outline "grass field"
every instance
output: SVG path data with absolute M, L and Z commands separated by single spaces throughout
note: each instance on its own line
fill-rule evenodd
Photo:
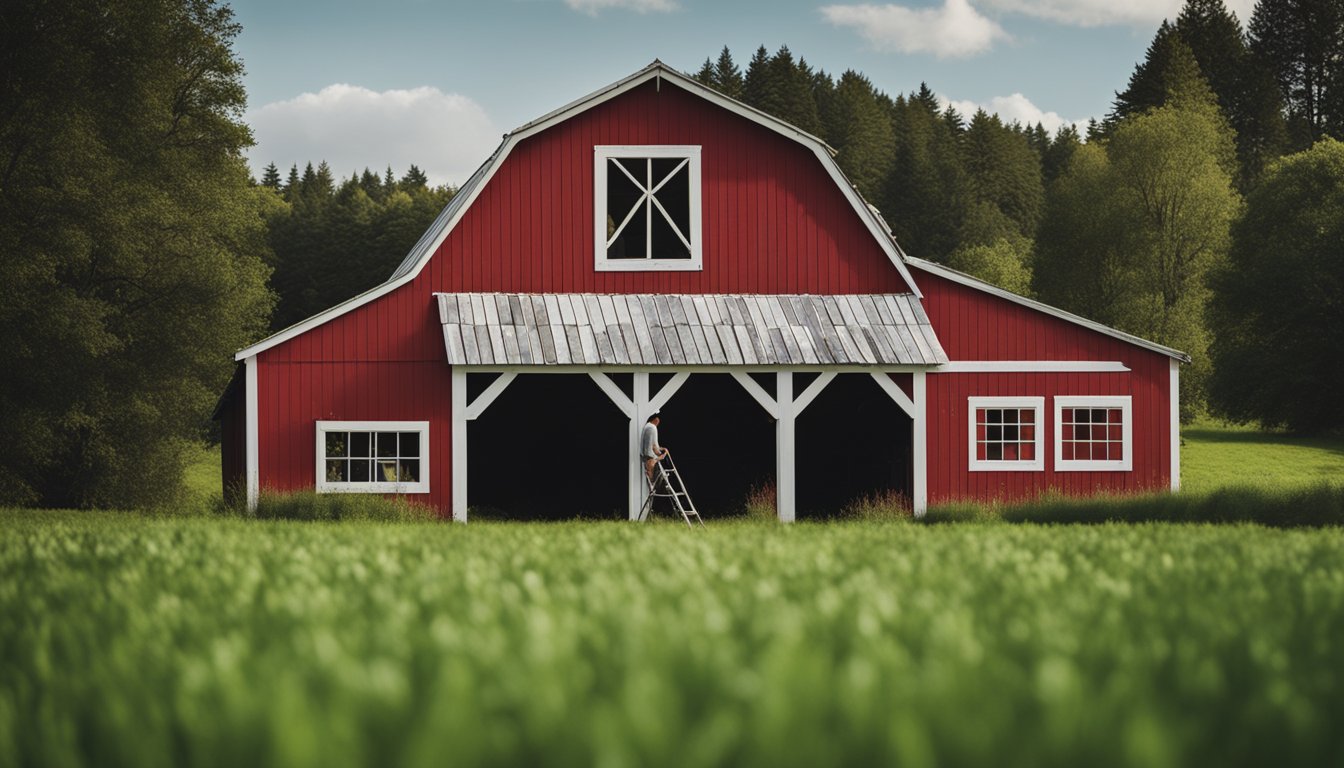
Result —
M 1229 425 L 1210 420 L 1203 420 L 1182 428 L 1182 484 L 1185 491 L 1200 493 L 1231 485 L 1251 485 L 1263 488 L 1281 488 L 1308 485 L 1321 482 L 1344 482 L 1344 438 L 1334 437 L 1313 438 L 1258 431 L 1252 428 Z
M 1344 530 L 1276 531 L 1249 526 L 966 526 L 724 524 L 696 534 L 674 525 L 555 524 L 306 524 L 9 511 L 0 521 L 0 765 L 527 765 L 737 765 L 942 764 L 1045 765 L 1338 764 L 1344 753 L 1338 714 L 1344 710 Z

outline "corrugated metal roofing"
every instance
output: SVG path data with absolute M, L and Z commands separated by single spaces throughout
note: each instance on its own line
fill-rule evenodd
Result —
M 847 365 L 875 366 L 944 364 L 948 360 L 918 299 L 909 294 L 846 295 L 740 295 L 439 293 L 437 297 L 449 364 L 458 365 Z

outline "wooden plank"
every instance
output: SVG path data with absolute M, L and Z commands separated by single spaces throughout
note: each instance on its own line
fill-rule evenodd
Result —
M 754 300 L 744 299 L 744 304 L 751 321 L 744 326 L 751 341 L 758 363 L 763 364 L 770 364 L 777 363 L 778 359 L 768 338 L 768 327 Z
M 859 318 L 854 314 L 853 309 L 846 296 L 836 296 L 836 306 L 843 319 L 843 325 L 850 327 L 856 326 L 861 324 Z
M 725 355 L 728 365 L 740 365 L 744 363 L 743 355 L 732 327 L 724 324 L 715 325 L 715 332 L 719 339 L 721 348 Z
M 578 323 L 577 316 L 573 307 L 573 297 L 569 295 L 559 295 L 557 298 L 561 316 L 561 322 L 566 326 L 577 326 Z
M 550 319 L 544 297 L 540 296 L 531 296 L 531 301 L 536 322 L 535 327 L 539 336 L 542 354 L 542 363 L 547 364 L 556 364 L 556 354 Z
M 481 296 L 486 319 L 486 323 L 491 327 L 498 327 L 500 323 L 498 308 L 495 296 L 486 294 Z
M 876 306 L 876 304 L 872 296 L 864 295 L 855 297 L 862 308 L 867 318 L 870 326 L 880 326 L 886 324 Z
M 624 340 L 622 330 L 618 324 L 613 323 L 606 328 L 607 338 L 612 348 L 613 358 L 614 362 L 621 365 L 627 365 L 631 363 L 627 346 Z
M 797 340 L 794 336 L 790 323 L 785 315 L 782 302 L 774 297 L 770 297 L 765 303 L 774 318 L 774 328 L 780 331 L 781 340 L 785 343 L 789 364 L 800 364 L 804 362 L 803 355 Z
M 906 350 L 908 362 L 913 363 L 918 363 L 923 362 L 923 354 L 918 346 L 915 342 L 910 328 L 903 326 L 896 326 L 892 329 L 902 343 Z
M 495 364 L 502 364 L 508 362 L 508 356 L 505 348 L 501 326 L 497 324 L 491 324 L 487 329 Z M 487 304 L 494 304 L 488 301 Z
M 510 325 L 502 325 L 500 329 L 503 338 L 503 342 L 505 353 L 505 359 L 508 364 L 518 364 L 522 362 L 514 326 Z
M 602 310 L 598 301 L 598 297 L 592 294 L 583 294 L 584 302 L 595 338 L 600 363 L 615 363 L 615 358 L 609 338 L 602 320 Z
M 574 325 L 567 325 L 563 328 L 570 357 L 573 364 L 582 364 L 586 363 L 586 356 L 582 346 L 578 326 Z
M 915 325 L 908 328 L 912 338 L 919 350 L 921 362 L 932 362 L 936 357 L 924 336 L 919 330 L 919 326 Z
M 697 355 L 704 364 L 709 364 L 712 360 L 708 340 L 705 334 L 705 329 L 700 321 L 698 311 L 691 296 L 681 296 L 681 302 L 688 321 L 687 326 L 692 339 L 696 346 Z
M 540 342 L 540 336 L 537 330 L 535 313 L 530 298 L 526 296 L 520 296 L 520 305 L 524 324 L 526 331 L 526 339 L 529 353 L 530 363 L 539 365 L 543 363 L 544 359 Z M 520 336 L 520 349 L 524 337 Z
M 817 358 L 818 364 L 828 364 L 834 361 L 828 347 L 826 337 L 822 330 L 817 314 L 816 307 L 809 297 L 800 297 L 796 300 L 795 313 L 809 334 L 813 353 Z
M 472 365 L 479 364 L 481 360 L 474 331 L 474 326 L 466 325 L 461 326 L 463 344 L 464 356 L 466 364 Z
M 888 326 L 902 324 L 897 322 L 895 317 L 891 313 L 891 309 L 883 296 L 871 297 L 873 305 L 881 318 L 882 324 Z
M 495 302 L 500 325 L 513 325 L 513 320 L 512 313 L 508 295 L 502 294 L 497 294 L 493 297 Z
M 689 320 L 686 315 L 685 309 L 678 296 L 666 296 L 659 298 L 665 301 L 670 313 L 672 321 L 672 325 L 676 326 L 689 325 Z
M 754 365 L 760 362 L 751 338 L 745 325 L 735 325 L 731 327 L 738 344 L 738 348 L 742 356 L 743 365 Z
M 703 326 L 712 326 L 714 321 L 709 311 L 708 304 L 704 296 L 691 296 L 689 298 L 698 318 L 698 323 Z
M 862 363 L 862 356 L 857 347 L 847 327 L 841 323 L 834 326 L 837 339 L 842 347 L 843 359 L 838 359 L 836 363 L 851 364 L 855 364 Z
M 662 365 L 672 365 L 675 359 L 670 349 L 670 342 L 663 328 L 657 326 L 653 326 L 649 329 L 654 352 L 654 359 L 657 364 Z
M 483 325 L 478 325 L 473 328 L 480 364 L 494 364 L 495 360 L 487 326 Z
M 458 300 L 456 296 L 451 294 L 438 294 L 441 323 L 446 325 L 451 324 L 457 325 L 461 323 L 460 315 L 458 309 Z M 460 328 L 459 330 L 459 341 L 460 339 Z
M 628 304 L 627 297 L 617 295 L 611 297 L 617 320 L 617 326 L 625 347 L 626 356 L 631 364 L 641 364 L 642 356 L 637 336 L 635 335 L 632 317 Z
M 449 364 L 454 365 L 466 364 L 466 357 L 461 332 L 461 326 L 457 323 L 443 324 L 443 329 Z
M 745 311 L 742 297 L 738 296 L 727 296 L 724 301 L 724 306 L 728 313 L 728 317 L 729 321 L 732 326 L 744 326 L 748 321 L 748 317 Z
M 918 357 L 905 343 L 901 337 L 900 326 L 888 325 L 883 327 L 883 333 L 887 336 L 888 343 L 897 359 L 900 364 L 910 364 L 918 362 Z
M 788 346 L 785 342 L 783 334 L 779 327 L 768 328 L 768 337 L 775 354 L 775 359 L 781 364 L 787 365 L 794 364 Z
M 649 323 L 644 314 L 642 301 L 640 297 L 632 296 L 627 299 L 628 309 L 631 317 L 636 340 L 640 350 L 640 358 L 643 364 L 652 364 L 656 362 L 657 358 L 653 345 Z
M 859 351 L 861 362 L 865 364 L 876 364 L 878 361 L 878 356 L 870 346 L 864 334 L 864 328 L 860 325 L 856 325 L 849 328 L 848 329 L 856 347 Z
M 516 294 L 510 294 L 508 298 L 509 305 L 512 318 L 512 323 L 516 326 L 523 324 L 522 317 L 522 306 L 523 302 L 521 297 Z
M 600 356 L 595 335 L 591 326 L 585 323 L 576 327 L 580 342 L 580 346 L 585 364 L 593 365 L 600 363 Z M 576 300 L 574 304 L 576 309 L 582 305 L 582 300 Z
M 597 298 L 599 306 L 601 310 L 603 325 L 608 327 L 619 324 L 619 320 L 615 312 L 613 298 L 609 295 L 598 295 Z
M 937 363 L 944 363 L 948 362 L 948 358 L 930 325 L 920 325 L 918 327 L 926 342 L 929 346 L 933 357 L 924 362 Z
M 682 359 L 677 361 L 679 363 L 699 365 L 703 362 L 700 356 L 689 326 L 685 324 L 680 324 L 676 326 L 676 333 L 681 345 L 682 355 Z
M 840 311 L 838 302 L 834 296 L 827 296 L 822 298 L 823 305 L 833 328 L 839 328 L 845 324 L 845 320 L 843 315 Z
M 473 325 L 478 326 L 482 326 L 489 322 L 485 307 L 484 296 L 481 294 L 471 294 L 470 299 L 473 316 Z

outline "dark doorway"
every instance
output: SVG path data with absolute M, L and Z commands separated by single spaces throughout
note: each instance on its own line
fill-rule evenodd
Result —
M 562 520 L 580 517 L 598 519 L 627 519 L 628 419 L 586 374 L 525 374 L 517 376 L 479 418 L 468 423 L 468 516 L 483 519 Z M 495 377 L 487 374 L 470 375 L 468 389 L 474 397 Z
M 660 440 L 669 448 L 697 507 L 708 520 L 741 513 L 750 490 L 773 485 L 775 470 L 775 422 L 730 374 L 693 374 L 661 410 Z M 656 393 L 661 382 L 659 376 L 653 376 L 650 391 Z
M 859 498 L 898 493 L 909 499 L 912 491 L 912 420 L 867 373 L 838 374 L 799 416 L 796 425 L 796 503 L 798 519 L 830 517 Z M 801 393 L 813 376 L 803 377 L 795 375 L 794 393 Z

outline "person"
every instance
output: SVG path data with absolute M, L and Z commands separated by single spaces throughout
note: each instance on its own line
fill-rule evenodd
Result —
M 660 460 L 668 455 L 668 451 L 660 445 L 658 438 L 658 426 L 660 422 L 660 414 L 656 411 L 648 419 L 642 430 L 640 445 L 640 455 L 647 478 L 652 482 L 654 467 Z

